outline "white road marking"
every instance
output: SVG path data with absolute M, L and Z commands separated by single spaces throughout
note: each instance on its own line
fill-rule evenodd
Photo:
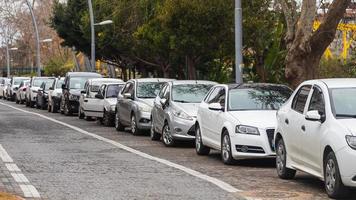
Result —
M 90 136 L 99 140 L 110 144 L 124 150 L 142 157 L 147 159 L 156 161 L 163 164 L 182 171 L 201 179 L 211 183 L 230 193 L 240 192 L 243 190 L 240 190 L 234 187 L 227 183 L 216 178 L 211 177 L 202 173 L 181 165 L 172 162 L 167 160 L 156 157 L 150 155 L 134 149 L 112 140 L 103 137 L 86 131 L 80 128 L 52 118 L 46 116 L 41 114 L 29 111 L 24 110 L 10 105 L 6 104 L 0 102 L 0 104 L 14 109 L 25 113 L 36 115 L 40 117 L 48 120 L 62 125 L 72 129 L 86 135 Z
M 12 176 L 16 182 L 21 183 L 29 183 L 29 181 L 25 176 L 24 174 L 18 173 L 11 173 Z
M 20 172 L 21 171 L 16 164 L 5 164 L 5 165 L 10 172 Z
M 29 198 L 40 198 L 40 194 L 39 193 L 35 187 L 31 185 L 20 185 L 21 190 L 24 192 L 24 197 Z
M 12 163 L 13 161 L 12 159 L 8 154 L 1 144 L 0 145 L 0 157 L 4 163 Z

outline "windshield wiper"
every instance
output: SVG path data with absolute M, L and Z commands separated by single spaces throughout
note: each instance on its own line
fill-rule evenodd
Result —
M 356 115 L 346 114 L 336 114 L 336 117 L 340 117 L 351 118 L 356 118 Z
M 174 102 L 183 103 L 190 103 L 190 102 L 183 100 L 174 100 Z

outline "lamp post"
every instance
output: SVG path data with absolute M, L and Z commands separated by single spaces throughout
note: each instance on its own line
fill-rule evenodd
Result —
M 95 60 L 96 62 L 95 55 L 95 30 L 94 26 L 99 25 L 103 25 L 112 24 L 113 22 L 114 21 L 110 20 L 103 21 L 99 23 L 95 23 L 94 18 L 93 8 L 92 4 L 92 0 L 88 0 L 89 13 L 90 17 L 91 31 L 91 65 L 92 71 L 95 71 Z
M 37 76 L 41 77 L 41 70 L 40 53 L 40 42 L 39 33 L 35 16 L 33 10 L 33 9 L 29 1 L 30 0 L 26 0 L 26 4 L 28 5 L 32 19 L 33 24 L 35 32 L 36 40 L 36 50 L 37 48 L 36 57 L 37 72 Z
M 235 75 L 236 83 L 243 83 L 242 72 L 243 59 L 242 52 L 242 15 L 241 0 L 235 0 L 235 63 Z
M 13 48 L 9 48 L 8 42 L 6 45 L 6 52 L 7 68 L 7 76 L 9 79 L 11 75 L 10 70 L 10 59 L 11 61 L 10 55 L 10 51 L 15 51 L 19 49 L 14 47 Z

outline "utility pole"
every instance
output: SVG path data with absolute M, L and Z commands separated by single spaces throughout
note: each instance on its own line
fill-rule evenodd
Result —
M 95 54 L 95 36 L 94 19 L 94 15 L 93 11 L 92 2 L 91 0 L 88 0 L 89 13 L 90 17 L 91 33 L 91 70 L 94 71 L 95 71 L 95 65 L 96 61 Z
M 8 40 L 6 37 L 6 55 L 7 69 L 7 78 L 10 78 L 10 59 L 9 48 L 8 44 L 9 46 L 8 41 Z
M 26 0 L 26 2 L 29 8 L 32 19 L 33 24 L 35 32 L 36 40 L 36 50 L 37 48 L 36 56 L 37 74 L 37 76 L 41 77 L 41 69 L 40 52 L 40 41 L 38 28 L 35 16 L 33 10 L 32 6 L 29 1 L 30 0 Z
M 236 83 L 243 83 L 242 72 L 243 61 L 242 50 L 242 15 L 241 0 L 235 0 L 235 63 L 235 75 Z

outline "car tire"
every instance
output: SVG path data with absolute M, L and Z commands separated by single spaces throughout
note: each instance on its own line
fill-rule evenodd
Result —
M 113 122 L 112 115 L 111 117 L 110 113 L 104 110 L 104 112 L 102 120 L 103 125 L 108 127 L 112 127 L 114 125 Z
M 209 155 L 210 151 L 210 148 L 204 145 L 202 141 L 202 138 L 200 126 L 197 123 L 196 127 L 195 132 L 196 130 L 195 146 L 196 152 L 198 155 Z
M 131 118 L 131 127 L 130 125 L 131 129 L 131 133 L 134 135 L 139 135 L 139 131 L 140 132 L 137 126 L 137 122 L 135 114 L 132 113 Z
M 163 144 L 167 147 L 173 147 L 175 144 L 176 143 L 175 140 L 172 135 L 171 132 L 169 124 L 166 122 L 163 127 L 162 130 L 162 140 Z
M 84 119 L 85 118 L 85 114 L 82 112 L 82 108 L 81 107 L 79 108 L 78 117 L 80 119 Z
M 221 157 L 224 164 L 228 165 L 235 164 L 236 160 L 234 159 L 232 155 L 231 140 L 229 134 L 227 130 L 226 129 L 223 133 L 221 143 Z
M 28 107 L 30 106 L 29 101 L 26 97 L 25 99 L 25 106 Z
M 124 131 L 124 126 L 121 124 L 119 116 L 119 112 L 117 111 L 116 110 L 115 117 L 115 129 L 118 131 Z
M 29 107 L 33 108 L 35 104 L 35 101 L 34 103 L 31 99 L 29 102 Z
M 60 108 L 59 109 L 61 114 L 64 114 L 64 109 L 63 100 L 61 100 L 60 103 Z
M 65 102 L 64 105 L 64 115 L 67 116 L 71 116 L 72 114 L 68 107 L 68 103 Z
M 332 152 L 329 152 L 324 161 L 324 173 L 325 189 L 329 197 L 337 199 L 344 198 L 348 197 L 350 192 L 349 190 L 342 182 L 337 160 L 334 152 L 330 151 Z
M 15 95 L 15 102 L 16 104 L 20 104 L 20 101 L 17 97 L 17 95 Z
M 285 180 L 293 179 L 295 176 L 296 172 L 297 171 L 286 167 L 287 152 L 285 146 L 284 140 L 281 138 L 275 143 L 277 143 L 276 150 L 276 167 L 278 176 L 282 179 L 287 179 Z
M 53 113 L 57 113 L 58 112 L 58 108 L 54 105 L 51 105 L 51 112 Z
M 159 141 L 161 137 L 161 134 L 157 133 L 154 129 L 153 121 L 151 120 L 152 125 L 151 123 L 150 133 L 150 137 L 152 141 Z

